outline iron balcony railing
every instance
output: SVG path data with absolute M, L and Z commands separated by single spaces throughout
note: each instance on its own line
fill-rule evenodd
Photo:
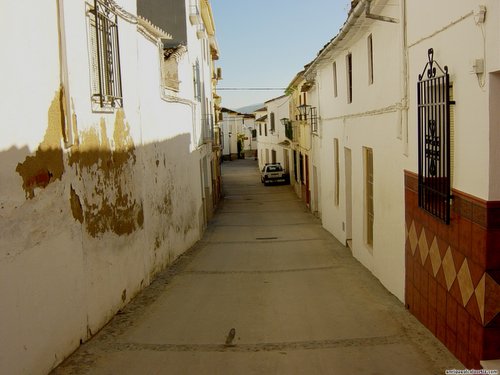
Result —
M 202 117 L 202 128 L 203 140 L 205 143 L 208 142 L 213 142 L 214 140 L 214 118 L 212 114 L 207 114 Z

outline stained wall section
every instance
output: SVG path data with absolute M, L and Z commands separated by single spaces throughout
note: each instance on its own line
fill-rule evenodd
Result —
M 179 63 L 180 73 L 184 83 L 177 94 L 178 101 L 162 100 L 160 67 L 162 52 L 157 43 L 139 32 L 138 19 L 126 16 L 136 14 L 136 0 L 124 0 L 115 2 L 125 13 L 118 18 L 123 98 L 123 107 L 105 111 L 92 111 L 90 96 L 90 71 L 87 47 L 87 5 L 84 1 L 64 2 L 64 9 L 58 9 L 56 1 L 42 0 L 28 3 L 12 2 L 2 5 L 2 13 L 10 14 L 1 25 L 1 39 L 9 58 L 2 60 L 2 81 L 5 91 L 12 94 L 0 103 L 2 127 L 0 142 L 0 303 L 0 372 L 11 374 L 45 374 L 96 332 L 141 289 L 148 285 L 156 274 L 196 243 L 205 227 L 207 215 L 204 200 L 212 200 L 202 181 L 199 162 L 211 163 L 211 145 L 199 143 L 200 104 L 193 100 L 192 65 L 197 59 L 207 66 L 205 72 L 209 75 L 209 61 L 203 56 L 202 43 L 187 23 L 188 51 Z M 65 54 L 61 52 L 61 13 L 64 17 Z M 36 62 L 25 69 L 28 49 L 30 56 L 36 56 Z M 21 16 L 29 27 L 19 28 L 15 21 Z M 64 133 L 70 127 L 73 139 L 68 144 Z M 64 62 L 66 79 L 62 80 Z

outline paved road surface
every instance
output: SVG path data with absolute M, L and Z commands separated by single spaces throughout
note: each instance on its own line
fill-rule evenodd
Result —
M 251 159 L 223 163 L 225 200 L 200 243 L 192 249 L 125 308 L 111 323 L 56 370 L 54 374 L 416 374 L 444 374 L 445 368 L 457 368 L 461 366 L 448 351 L 404 309 L 403 304 L 386 291 L 374 277 L 351 256 L 350 252 L 322 228 L 319 221 L 307 211 L 288 186 L 265 187 L 261 185 L 256 163 Z

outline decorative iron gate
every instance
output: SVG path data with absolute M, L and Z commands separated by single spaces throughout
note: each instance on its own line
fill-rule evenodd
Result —
M 428 60 L 417 84 L 418 116 L 418 206 L 449 224 L 450 220 L 451 185 L 450 134 L 450 105 L 455 103 L 450 102 L 450 84 L 447 66 L 441 67 L 433 58 L 434 53 L 432 47 L 428 52 Z

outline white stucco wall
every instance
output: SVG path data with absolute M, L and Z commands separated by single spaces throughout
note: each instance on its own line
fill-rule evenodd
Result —
M 252 130 L 255 129 L 255 120 L 256 119 L 245 116 L 243 120 L 243 124 L 242 129 L 247 139 L 244 140 L 244 150 L 257 150 L 257 140 L 252 138 Z
M 237 155 L 237 146 L 238 134 L 243 132 L 242 127 L 242 116 L 235 112 L 223 112 L 223 118 L 221 126 L 222 128 L 224 138 L 223 153 L 224 156 L 229 157 L 229 155 Z
M 315 87 L 311 91 L 311 103 L 318 106 L 321 119 L 319 133 L 320 139 L 313 137 L 312 165 L 320 171 L 319 179 L 320 209 L 323 226 L 342 242 L 346 242 L 347 215 L 346 196 L 346 169 L 345 148 L 351 151 L 352 181 L 351 185 L 352 203 L 352 218 L 351 223 L 353 255 L 378 278 L 387 289 L 402 301 L 404 297 L 404 225 L 403 142 L 400 136 L 401 118 L 398 110 L 402 97 L 400 81 L 401 75 L 400 25 L 364 19 L 362 28 L 354 27 L 341 46 L 334 50 L 333 55 L 318 68 Z M 366 244 L 365 173 L 363 147 L 373 148 L 374 188 L 374 236 L 372 247 Z M 348 52 L 352 54 L 353 74 L 353 96 L 352 103 L 347 102 L 346 56 Z M 338 138 L 339 150 L 339 205 L 335 204 L 334 138 Z M 374 84 L 368 84 L 368 66 L 367 37 L 372 33 L 374 61 Z M 390 6 L 379 10 L 385 16 L 399 18 L 399 8 Z M 333 96 L 333 65 L 336 61 L 338 97 Z
M 490 156 L 490 133 L 494 128 L 490 129 L 489 74 L 499 69 L 498 38 L 498 3 L 494 1 L 463 1 L 457 2 L 447 1 L 440 3 L 426 1 L 419 4 L 408 2 L 408 41 L 410 104 L 416 103 L 416 82 L 427 61 L 427 50 L 433 47 L 435 60 L 442 66 L 448 65 L 456 105 L 452 106 L 455 113 L 454 162 L 452 186 L 459 190 L 483 199 L 499 199 L 498 189 L 490 185 Z M 409 110 L 409 163 L 405 166 L 412 171 L 417 171 L 417 130 L 415 105 Z M 474 59 L 485 59 L 486 76 L 479 78 L 471 71 Z M 474 14 L 480 5 L 485 5 L 487 9 L 486 23 L 478 25 Z M 430 6 L 438 17 L 426 17 L 424 10 Z M 427 22 L 421 22 L 423 16 Z
M 19 15 L 6 18 L 1 27 L 1 37 L 7 57 L 0 64 L 5 91 L 12 94 L 0 102 L 3 121 L 12 126 L 3 128 L 0 140 L 0 311 L 0 372 L 8 374 L 45 374 L 97 331 L 162 269 L 199 239 L 206 219 L 204 204 L 211 190 L 210 178 L 211 146 L 198 143 L 201 133 L 200 104 L 193 103 L 192 64 L 198 58 L 205 74 L 204 84 L 210 87 L 209 61 L 202 56 L 201 43 L 189 23 L 188 52 L 179 62 L 181 89 L 177 95 L 181 102 L 162 100 L 160 88 L 160 52 L 157 46 L 138 32 L 136 23 L 118 18 L 124 108 L 107 113 L 92 112 L 90 100 L 90 78 L 84 1 L 64 2 L 65 30 L 71 112 L 76 136 L 72 148 L 64 149 L 62 136 L 64 98 L 60 91 L 58 24 L 56 2 L 44 0 L 30 4 L 2 3 L 2 14 Z M 127 11 L 135 15 L 135 0 L 123 0 L 116 2 Z M 29 28 L 17 27 L 21 15 Z M 34 64 L 26 55 L 27 48 L 36 59 Z M 209 108 L 212 102 L 210 89 L 206 88 Z M 23 187 L 23 177 L 31 185 Z
M 266 125 L 267 123 L 267 137 L 265 134 L 265 126 L 262 122 L 262 135 L 257 131 L 259 163 L 259 167 L 261 170 L 266 163 L 265 154 L 267 149 L 269 153 L 269 162 L 273 161 L 271 158 L 272 151 L 276 151 L 276 162 L 284 166 L 286 165 L 284 158 L 284 154 L 283 150 L 288 147 L 279 144 L 286 140 L 284 124 L 282 126 L 280 119 L 283 118 L 289 118 L 289 96 L 282 96 L 266 102 L 267 113 Z M 271 113 L 274 113 L 275 124 L 275 130 L 271 133 Z M 264 159 L 260 156 L 263 149 Z
M 365 21 L 362 28 L 355 28 L 346 37 L 328 62 L 320 63 L 317 79 L 319 83 L 312 92 L 318 91 L 321 122 L 321 216 L 325 227 L 342 241 L 346 241 L 345 226 L 346 213 L 345 158 L 344 148 L 350 148 L 352 157 L 352 239 L 353 255 L 375 274 L 388 289 L 402 300 L 404 283 L 404 192 L 403 170 L 417 171 L 416 82 L 427 61 L 427 50 L 432 47 L 435 59 L 443 66 L 448 65 L 453 84 L 455 121 L 453 187 L 464 192 L 486 200 L 500 197 L 498 165 L 499 158 L 497 138 L 498 132 L 497 110 L 499 58 L 498 3 L 493 1 L 482 2 L 411 2 L 407 1 L 408 89 L 408 145 L 406 141 L 405 118 L 399 107 L 404 107 L 404 71 L 402 63 L 403 50 L 401 24 Z M 372 147 L 374 162 L 374 194 L 375 216 L 373 249 L 364 244 L 363 170 L 362 147 Z M 333 139 L 339 139 L 340 188 L 340 203 L 335 205 Z M 349 105 L 346 100 L 346 64 L 345 55 L 352 52 L 353 62 L 353 101 Z M 373 36 L 374 64 L 374 85 L 367 85 L 368 78 L 366 38 L 371 32 Z M 486 74 L 478 78 L 472 71 L 473 60 L 485 58 Z M 402 18 L 399 7 L 387 6 L 380 13 L 395 18 Z M 486 23 L 482 25 L 476 23 L 479 4 L 487 7 Z M 333 98 L 333 60 L 337 65 L 338 98 Z M 431 9 L 434 17 L 428 17 Z
M 21 148 L 27 145 L 32 150 L 38 146 L 39 139 L 43 137 L 45 128 L 33 129 L 30 125 L 38 122 L 46 117 L 47 110 L 59 85 L 59 64 L 56 2 L 43 0 L 35 3 L 21 2 L 10 3 L 4 2 L 0 5 L 4 18 L 0 26 L 4 53 L 2 61 L 1 79 L 4 90 L 4 98 L 10 97 L 10 100 L 0 100 L 0 110 L 4 124 L 2 134 L 0 138 L 0 153 L 12 147 Z M 43 74 L 34 75 L 29 73 L 33 68 L 42 70 L 43 66 Z M 33 30 L 37 30 L 37 38 L 33 38 Z M 12 100 L 19 104 L 12 105 Z M 21 26 L 19 18 L 23 19 Z M 32 59 L 36 55 L 36 62 Z M 20 71 L 19 67 L 26 67 Z

